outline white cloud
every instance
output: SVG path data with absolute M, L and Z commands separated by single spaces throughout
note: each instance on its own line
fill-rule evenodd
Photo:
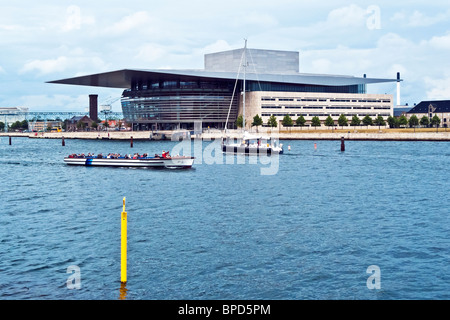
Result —
M 17 78 L 16 84 L 9 82 L 7 91 L 15 94 L 2 93 L 2 100 L 12 102 L 23 94 L 40 96 L 41 92 L 79 93 L 77 86 L 39 86 L 46 81 L 124 68 L 147 68 L 156 69 L 166 67 L 185 69 L 203 68 L 203 54 L 240 48 L 244 45 L 243 38 L 248 38 L 250 48 L 300 51 L 300 72 L 356 75 L 361 76 L 365 73 L 370 77 L 394 78 L 398 70 L 402 75 L 402 100 L 412 104 L 427 95 L 445 96 L 448 75 L 444 71 L 450 69 L 450 29 L 444 23 L 450 19 L 448 4 L 443 1 L 430 3 L 410 2 L 383 2 L 379 5 L 382 21 L 381 28 L 370 29 L 368 24 L 374 16 L 369 3 L 361 1 L 305 2 L 290 0 L 260 0 L 256 8 L 253 3 L 240 0 L 221 2 L 198 0 L 187 2 L 162 2 L 149 4 L 144 1 L 131 0 L 128 4 L 118 1 L 72 1 L 73 5 L 42 0 L 23 6 L 5 5 L 0 12 L 0 35 L 3 45 L 0 55 L 0 74 L 8 71 L 8 76 Z M 31 85 L 19 85 L 21 81 Z M 31 106 L 36 103 L 27 99 Z M 367 86 L 370 93 L 373 87 Z
M 53 73 L 64 72 L 70 69 L 75 70 L 79 73 L 83 73 L 82 70 L 85 70 L 84 73 L 89 72 L 94 72 L 93 70 L 99 71 L 103 71 L 107 67 L 101 58 L 95 57 L 73 57 L 61 56 L 55 59 L 39 60 L 33 60 L 27 63 L 20 69 L 19 73 L 22 74 L 36 71 L 40 75 L 45 75 Z
M 330 60 L 324 57 L 320 58 L 312 60 L 311 65 L 312 69 L 316 72 L 315 73 L 323 74 L 327 74 L 331 73 L 332 68 L 333 64 Z
M 160 59 L 168 54 L 166 50 L 160 46 L 155 44 L 146 44 L 140 48 L 138 54 L 134 58 L 140 60 L 140 62 L 152 62 L 156 61 Z
M 388 33 L 382 36 L 381 36 L 377 42 L 377 47 L 380 48 L 385 48 L 386 50 L 390 50 L 391 54 L 394 56 L 400 54 L 399 50 L 403 53 L 406 51 L 410 50 L 411 48 L 415 46 L 415 44 L 409 40 L 403 37 L 396 33 Z
M 245 12 L 240 14 L 233 19 L 233 26 L 236 28 L 251 27 L 249 26 L 260 28 L 272 28 L 278 25 L 277 19 L 273 16 L 267 13 L 255 12 Z
M 433 47 L 437 49 L 439 49 L 450 50 L 450 32 L 443 36 L 435 36 L 430 39 L 428 43 Z
M 14 31 L 22 29 L 23 28 L 19 25 L 15 24 L 0 24 L 0 30 L 5 31 Z
M 335 27 L 358 27 L 366 25 L 367 14 L 367 10 L 358 6 L 352 3 L 351 5 L 332 10 L 328 15 L 327 23 Z
M 53 94 L 39 94 L 25 95 L 14 101 L 15 103 L 26 107 L 30 107 L 35 110 L 60 111 L 65 111 L 84 112 L 89 106 L 89 94 L 93 90 L 89 89 L 90 90 L 81 94 L 61 94 L 57 93 Z M 99 94 L 99 105 L 111 97 L 120 97 L 121 93 L 121 90 L 110 90 L 100 90 L 95 92 Z M 116 112 L 120 111 L 120 101 L 116 101 L 113 105 L 113 111 Z
M 51 95 L 45 94 L 40 94 L 36 95 L 25 95 L 20 98 L 20 103 L 25 106 L 31 106 L 39 110 L 47 109 L 48 110 L 62 110 L 60 109 L 69 110 L 76 110 L 82 112 L 84 107 L 89 105 L 88 104 L 86 96 L 74 96 L 58 94 Z
M 450 77 L 445 78 L 441 79 L 434 79 L 430 77 L 425 77 L 425 84 L 427 88 L 426 95 L 428 100 L 450 100 Z
M 68 57 L 62 56 L 55 59 L 39 60 L 34 60 L 26 63 L 20 71 L 20 73 L 24 73 L 36 71 L 43 75 L 56 72 L 60 72 L 65 71 L 68 65 Z
M 206 45 L 206 46 L 201 48 L 199 54 L 204 54 L 218 52 L 222 51 L 226 51 L 234 49 L 234 48 L 230 46 L 227 41 L 223 40 L 217 40 L 217 41 L 211 44 Z
M 145 11 L 139 11 L 124 17 L 119 21 L 110 27 L 106 29 L 108 33 L 117 34 L 122 34 L 130 31 L 137 28 L 147 28 L 145 29 L 151 28 L 151 24 L 152 20 L 149 14 Z
M 390 20 L 408 27 L 429 27 L 439 23 L 447 21 L 450 17 L 450 10 L 443 12 L 436 13 L 434 16 L 424 14 L 422 11 L 416 10 L 413 12 L 407 12 L 403 11 L 395 13 Z

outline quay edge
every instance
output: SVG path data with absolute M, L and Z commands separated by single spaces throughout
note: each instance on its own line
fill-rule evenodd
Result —
M 276 132 L 273 134 L 281 140 L 341 140 L 342 136 L 346 140 L 402 141 L 450 141 L 450 131 L 429 132 L 391 132 L 387 131 L 373 132 L 355 132 L 342 130 L 335 132 L 290 132 Z M 48 132 L 44 133 L 22 133 L 14 132 L 0 133 L 0 137 L 24 137 L 34 139 L 64 139 L 113 140 L 130 140 L 132 136 L 132 140 L 150 140 L 151 136 L 155 140 L 171 140 L 172 131 L 161 132 L 157 135 L 153 134 L 149 131 L 135 131 L 131 132 L 108 132 L 90 132 L 66 132 L 52 133 Z M 218 132 L 203 133 L 200 135 L 194 135 L 190 138 L 201 138 L 205 140 L 211 140 L 220 139 L 225 136 L 222 132 Z M 227 136 L 234 137 L 238 137 L 240 133 L 232 133 Z M 267 136 L 267 133 L 262 134 Z

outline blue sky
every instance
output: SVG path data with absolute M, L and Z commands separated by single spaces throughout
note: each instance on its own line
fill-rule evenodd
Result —
M 395 79 L 397 71 L 402 73 L 402 103 L 414 104 L 424 100 L 450 99 L 450 6 L 447 1 L 327 1 L 269 0 L 250 1 L 242 0 L 212 1 L 197 0 L 183 1 L 100 0 L 92 1 L 49 1 L 2 0 L 0 15 L 0 76 L 1 82 L 0 107 L 24 106 L 33 111 L 83 111 L 88 105 L 88 94 L 99 93 L 99 104 L 120 95 L 123 90 L 51 84 L 45 82 L 80 75 L 130 68 L 153 69 L 165 68 L 182 69 L 202 69 L 204 53 L 241 48 L 246 37 L 250 48 L 300 51 L 300 72 L 374 77 Z M 395 83 L 368 87 L 368 93 L 386 93 L 396 95 Z M 113 104 L 113 111 L 121 111 L 119 101 Z

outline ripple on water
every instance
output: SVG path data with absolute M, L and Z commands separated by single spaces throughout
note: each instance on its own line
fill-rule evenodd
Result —
M 93 168 L 64 166 L 62 159 L 66 153 L 97 152 L 156 152 L 173 147 L 173 142 L 136 142 L 132 150 L 127 142 L 67 140 L 64 149 L 57 140 L 33 139 L 15 139 L 13 148 L 0 142 L 0 188 L 3 204 L 0 220 L 0 270 L 6 281 L 0 281 L 0 294 L 6 299 L 119 299 L 120 217 L 123 196 L 127 198 L 128 226 L 128 299 L 449 299 L 448 259 L 450 255 L 447 192 L 448 179 L 448 143 L 369 142 L 347 141 L 345 154 L 339 151 L 340 142 L 318 141 L 316 151 L 312 141 L 288 141 L 293 151 L 281 157 L 277 175 L 261 175 L 261 164 L 208 165 L 196 163 L 195 170 L 129 170 L 122 168 Z M 372 264 L 381 268 L 382 290 L 367 290 L 367 269 Z M 68 277 L 67 268 L 72 265 L 80 266 L 82 290 L 67 290 L 66 283 Z

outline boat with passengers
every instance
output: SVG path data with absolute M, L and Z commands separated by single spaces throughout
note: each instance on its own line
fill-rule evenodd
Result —
M 140 155 L 136 153 L 132 157 L 131 155 L 109 154 L 105 157 L 102 153 L 97 155 L 91 154 L 86 155 L 84 154 L 72 154 L 64 158 L 64 162 L 69 165 L 92 166 L 128 167 L 161 167 L 173 169 L 191 168 L 195 158 L 188 156 L 170 156 L 169 152 L 163 152 L 161 156 L 156 153 L 152 158 L 146 154 Z

